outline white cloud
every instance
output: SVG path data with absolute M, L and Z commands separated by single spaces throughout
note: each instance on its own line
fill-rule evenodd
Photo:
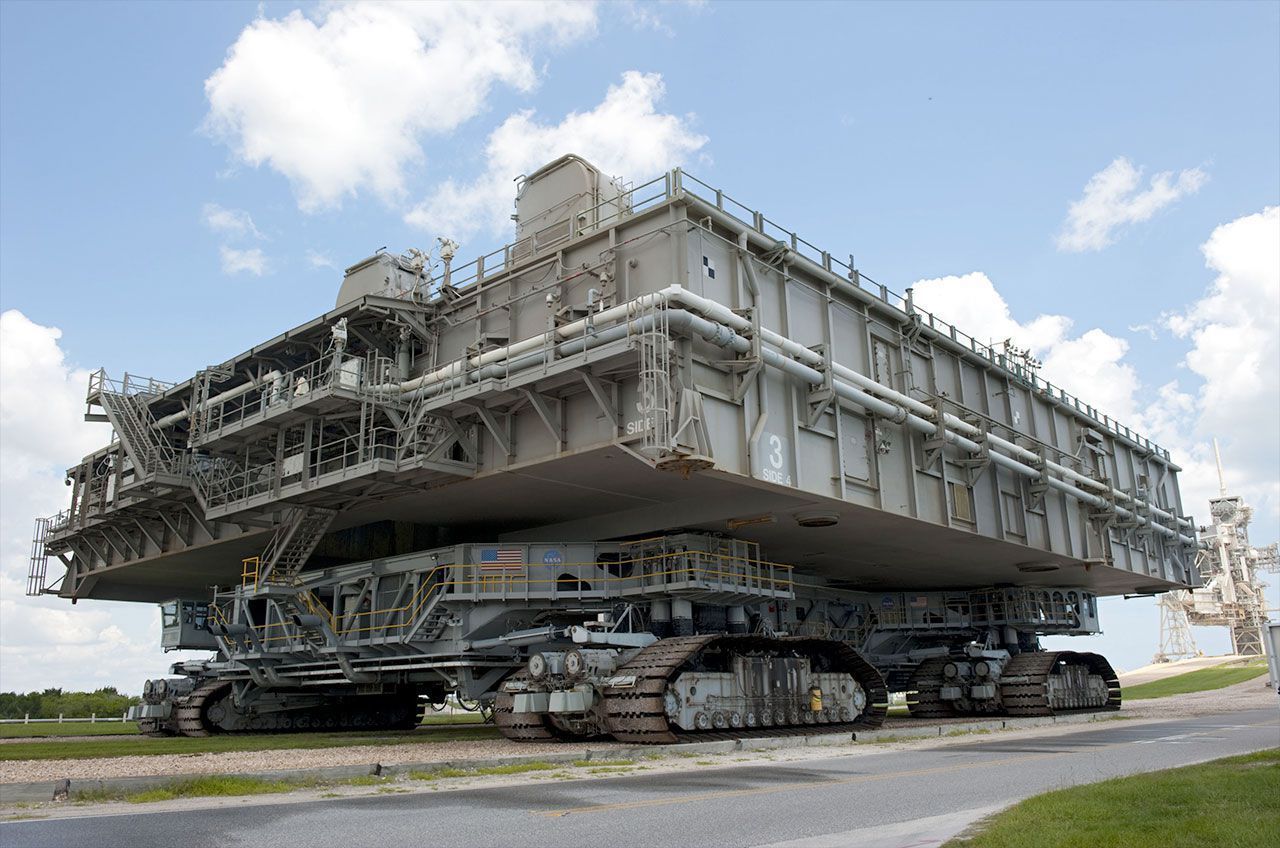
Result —
M 269 264 L 261 248 L 239 249 L 224 245 L 220 247 L 221 266 L 224 273 L 230 275 L 245 272 L 261 277 L 266 271 Z
M 1137 168 L 1126 158 L 1120 157 L 1090 178 L 1080 199 L 1072 203 L 1062 230 L 1057 237 L 1057 246 L 1060 251 L 1077 252 L 1102 249 L 1115 241 L 1116 231 L 1130 224 L 1147 221 L 1158 212 L 1186 195 L 1195 193 L 1209 178 L 1200 168 L 1183 170 L 1175 176 L 1170 170 L 1152 175 L 1148 189 L 1141 189 L 1142 168 Z
M 486 166 L 484 173 L 469 184 L 447 180 L 405 217 L 407 223 L 433 233 L 457 237 L 481 231 L 497 234 L 509 231 L 515 179 L 564 154 L 578 153 L 611 175 L 637 178 L 654 176 L 701 149 L 709 139 L 693 131 L 691 118 L 660 112 L 656 109 L 666 92 L 661 75 L 627 71 L 619 84 L 610 87 L 601 103 L 589 111 L 569 113 L 558 125 L 539 124 L 531 110 L 519 112 L 506 119 L 489 137 L 485 150 Z
M 1207 267 L 1217 274 L 1206 295 L 1179 313 L 1164 316 L 1166 326 L 1178 337 L 1192 343 L 1183 363 L 1202 381 L 1193 398 L 1183 400 L 1195 405 L 1194 433 L 1203 446 L 1215 435 L 1222 443 L 1229 487 L 1247 493 L 1257 512 L 1266 512 L 1273 520 L 1280 517 L 1280 381 L 1276 368 L 1280 367 L 1280 207 L 1273 206 L 1217 227 L 1202 247 Z M 1202 461 L 1207 467 L 1212 460 L 1205 447 Z
M 1217 227 L 1202 248 L 1208 266 L 1217 275 L 1206 295 L 1182 311 L 1162 316 L 1161 323 L 1189 345 L 1182 361 L 1196 383 L 1189 389 L 1176 380 L 1159 385 L 1144 384 L 1134 366 L 1126 360 L 1129 342 L 1095 327 L 1075 334 L 1072 320 L 1062 315 L 1041 315 L 1020 323 L 990 280 L 980 272 L 916 282 L 913 286 L 915 303 L 987 343 L 1010 339 L 1043 361 L 1042 376 L 1168 449 L 1183 470 L 1179 476 L 1183 510 L 1203 522 L 1208 519 L 1207 501 L 1219 492 L 1211 439 L 1220 439 L 1228 488 L 1253 504 L 1260 533 L 1274 532 L 1280 517 L 1280 387 L 1276 369 L 1280 359 L 1280 208 L 1272 207 Z
M 313 250 L 308 250 L 306 258 L 312 268 L 328 268 L 334 270 L 339 270 L 337 265 L 332 258 L 326 254 Z
M 108 425 L 83 421 L 84 401 L 89 372 L 67 364 L 59 329 L 37 324 L 15 309 L 0 314 L 0 490 L 0 689 L 25 691 L 54 685 L 85 690 L 111 684 L 137 693 L 144 678 L 164 673 L 168 662 L 159 648 L 158 612 L 153 605 L 87 603 L 73 609 L 67 601 L 46 596 L 25 598 L 25 584 L 34 518 L 51 515 L 67 506 L 69 490 L 63 484 L 66 469 L 111 439 Z M 48 563 L 51 581 L 62 573 L 57 560 Z
M 1073 336 L 1073 320 L 1063 315 L 1044 314 L 1026 322 L 1018 322 L 990 279 L 980 271 L 963 275 L 917 281 L 912 286 L 916 305 L 957 326 L 961 331 L 973 335 L 979 342 L 997 347 L 1006 339 L 1019 348 L 1028 350 L 1043 363 L 1040 376 L 1080 397 L 1103 413 L 1130 424 L 1135 424 L 1138 412 L 1134 394 L 1139 384 L 1136 371 L 1122 360 L 1129 349 L 1126 341 L 1095 328 Z
M 677 6 L 700 12 L 708 6 L 706 0 L 639 0 L 615 0 L 611 7 L 620 11 L 624 21 L 635 29 L 653 31 L 668 37 L 674 37 L 676 31 L 668 24 L 665 12 Z
M 295 10 L 281 19 L 260 17 L 242 31 L 223 64 L 204 84 L 210 107 L 205 126 L 231 146 L 237 158 L 255 167 L 265 164 L 288 178 L 303 210 L 323 209 L 368 188 L 386 200 L 402 196 L 405 168 L 423 162 L 422 136 L 449 132 L 483 111 L 492 88 L 502 85 L 527 93 L 538 83 L 534 49 L 567 43 L 593 33 L 597 21 L 594 3 L 538 2 L 339 3 L 325 6 L 314 20 Z
M 202 219 L 206 226 L 213 232 L 232 237 L 243 237 L 250 236 L 256 239 L 264 239 L 263 235 L 256 227 L 249 213 L 243 210 L 225 208 L 215 203 L 206 203 L 202 209 Z
M 1128 342 L 1094 327 L 1073 335 L 1073 321 L 1061 315 L 1041 315 L 1020 323 L 985 274 L 977 273 L 916 282 L 913 287 L 915 303 L 986 342 L 1009 338 L 1044 360 L 1041 375 L 1166 447 L 1182 469 L 1179 478 L 1183 509 L 1202 523 L 1208 521 L 1208 499 L 1219 494 L 1211 440 L 1215 434 L 1222 443 L 1224 470 L 1230 492 L 1242 495 L 1255 508 L 1254 544 L 1270 542 L 1280 516 L 1280 383 L 1275 369 L 1280 360 L 1280 210 L 1273 207 L 1217 227 L 1202 248 L 1209 268 L 1218 274 L 1206 295 L 1179 313 L 1163 316 L 1161 324 L 1191 344 L 1183 361 L 1200 386 L 1187 392 L 1176 381 L 1153 387 L 1142 383 L 1135 368 L 1126 361 Z M 1048 637 L 1047 648 L 1103 652 L 1120 669 L 1145 665 L 1157 649 L 1158 613 L 1154 600 L 1106 598 L 1102 606 L 1104 634 L 1087 638 Z M 1219 654 L 1230 650 L 1225 628 L 1195 628 L 1200 649 Z M 1131 331 L 1152 331 L 1141 324 Z

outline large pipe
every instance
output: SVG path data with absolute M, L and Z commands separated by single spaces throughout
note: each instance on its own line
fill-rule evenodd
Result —
M 198 406 L 202 410 L 214 405 L 233 399 L 265 384 L 281 379 L 283 375 L 277 370 L 272 370 L 258 380 L 251 380 L 229 390 L 209 398 Z M 191 411 L 185 409 L 157 420 L 153 426 L 154 430 L 165 427 L 187 419 Z
M 788 258 L 789 262 L 804 269 L 833 288 L 874 310 L 896 317 L 900 310 L 800 253 L 793 250 Z M 745 241 L 756 245 L 765 250 L 776 249 L 779 241 L 758 231 L 721 209 L 696 196 L 681 190 L 679 197 L 689 207 L 697 219 L 709 218 L 728 229 L 738 234 L 739 244 Z M 1194 528 L 1193 523 L 1184 519 L 1176 519 L 1187 528 Z M 1142 446 L 1133 441 L 1135 448 Z M 1117 438 L 1125 439 L 1117 433 Z
M 1195 540 L 1111 503 L 1107 499 L 1083 490 L 1067 481 L 1044 475 L 1042 470 L 997 452 L 986 451 L 992 462 L 1030 479 L 1043 478 L 1048 486 L 1100 509 L 1112 508 L 1121 519 L 1133 519 L 1139 525 L 1149 524 L 1155 532 L 1194 545 Z M 412 397 L 435 395 L 460 383 L 487 379 L 542 364 L 547 352 L 542 346 L 546 336 L 539 336 L 533 346 L 520 343 L 508 347 L 541 348 L 498 364 L 508 348 L 500 348 L 487 353 L 499 355 L 490 359 L 487 366 L 468 373 L 423 385 L 419 379 L 406 382 Z M 832 380 L 832 387 L 837 396 L 897 423 L 903 424 L 927 435 L 936 435 L 940 429 L 935 423 L 901 406 L 841 380 Z M 720 347 L 742 354 L 752 349 L 750 341 L 725 324 L 702 317 L 686 310 L 668 308 L 664 317 L 669 328 L 689 331 Z M 653 329 L 657 316 L 646 315 L 559 345 L 559 354 L 571 354 Z M 640 300 L 652 305 L 656 296 L 669 302 L 701 307 L 718 319 L 733 315 L 734 322 L 741 320 L 719 304 L 698 297 L 679 286 L 671 287 L 607 311 L 634 315 Z M 766 364 L 816 386 L 824 382 L 822 372 L 770 348 L 763 348 L 760 355 Z M 941 431 L 944 439 L 972 453 L 983 452 L 982 445 L 945 426 Z M 816 355 L 788 339 L 772 334 L 792 348 Z M 930 416 L 935 411 L 924 406 Z
M 1075 471 L 994 434 L 987 433 L 950 413 L 943 413 L 944 428 L 982 439 L 1032 464 L 1043 462 L 1044 466 L 1077 484 L 1111 496 L 1121 501 L 1138 505 L 1142 503 L 1127 493 Z M 741 332 L 752 332 L 751 322 L 720 304 L 697 295 L 677 285 L 664 290 L 672 300 Z M 833 373 L 858 386 L 901 405 L 931 421 L 937 421 L 936 410 L 930 406 L 871 379 L 839 363 L 831 363 Z M 766 328 L 760 328 L 761 338 L 791 356 L 819 367 L 825 364 L 824 358 L 812 350 Z M 1192 522 L 1147 503 L 1152 514 L 1167 521 L 1174 521 L 1189 529 L 1195 528 Z

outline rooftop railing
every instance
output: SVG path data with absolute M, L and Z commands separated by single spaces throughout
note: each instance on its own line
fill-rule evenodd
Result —
M 928 311 L 917 308 L 909 298 L 895 292 L 855 269 L 851 255 L 848 263 L 825 251 L 741 201 L 678 168 L 657 178 L 626 190 L 620 199 L 605 202 L 569 219 L 569 226 L 554 243 L 565 243 L 671 200 L 682 193 L 691 195 L 778 243 L 827 272 L 840 277 L 858 289 L 909 316 L 917 316 L 922 326 L 1007 372 L 1035 392 L 1094 420 L 1106 431 L 1168 460 L 1169 452 L 1127 426 L 1044 379 L 1007 352 L 980 341 Z M 527 255 L 531 256 L 551 244 L 537 243 L 535 251 L 516 250 L 535 234 L 449 271 L 448 280 L 443 272 L 430 278 L 425 290 L 433 296 L 446 281 L 454 290 L 477 286 L 506 272 Z

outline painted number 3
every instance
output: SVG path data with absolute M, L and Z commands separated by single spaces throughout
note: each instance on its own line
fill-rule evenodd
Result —
M 769 437 L 770 450 L 769 455 L 769 461 L 773 468 L 777 470 L 781 470 L 783 466 L 783 459 L 782 450 L 783 444 L 781 438 L 775 434 L 771 434 Z

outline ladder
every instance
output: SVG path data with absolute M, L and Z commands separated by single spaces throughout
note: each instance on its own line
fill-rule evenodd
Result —
M 261 563 L 258 573 L 258 581 L 279 584 L 292 584 L 336 516 L 337 511 L 313 507 L 298 507 L 290 510 L 284 523 L 278 526 L 259 559 Z
M 53 518 L 37 518 L 35 524 L 26 590 L 26 596 L 37 596 L 43 593 L 46 585 L 46 578 L 48 554 L 46 544 L 49 532 L 53 522 Z

